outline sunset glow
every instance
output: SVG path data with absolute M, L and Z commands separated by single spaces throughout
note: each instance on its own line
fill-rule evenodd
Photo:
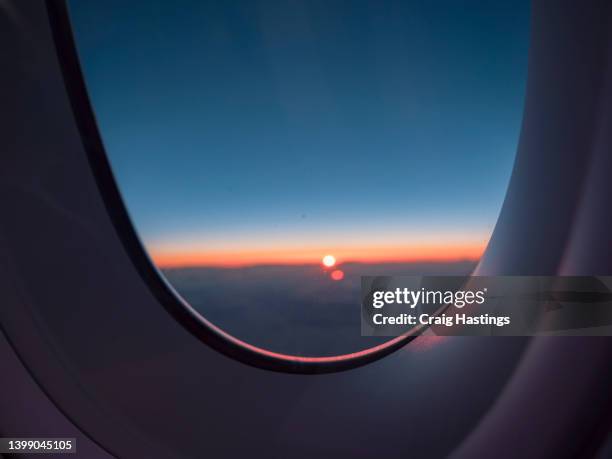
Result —
M 240 267 L 262 265 L 292 265 L 321 264 L 328 267 L 334 266 L 337 259 L 341 259 L 343 263 L 396 263 L 429 261 L 444 262 L 449 262 L 461 260 L 477 260 L 485 249 L 485 242 L 481 243 L 462 243 L 451 245 L 436 244 L 428 245 L 424 244 L 397 246 L 338 246 L 333 249 L 334 257 L 334 263 L 327 265 L 321 257 L 321 253 L 328 253 L 325 248 L 317 247 L 274 247 L 251 249 L 237 249 L 227 250 L 215 249 L 205 250 L 197 248 L 190 250 L 183 248 L 176 250 L 169 248 L 157 249 L 153 248 L 152 257 L 159 267 L 163 268 L 205 266 L 218 267 Z

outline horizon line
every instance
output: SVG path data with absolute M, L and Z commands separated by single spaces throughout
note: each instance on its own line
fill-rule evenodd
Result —
M 479 261 L 487 244 L 473 244 L 439 245 L 424 245 L 408 247 L 360 247 L 356 248 L 340 247 L 335 248 L 330 247 L 239 251 L 177 251 L 167 252 L 151 250 L 150 254 L 151 258 L 158 267 L 164 269 L 194 267 L 227 268 L 239 268 L 259 266 L 295 266 L 322 265 L 322 258 L 326 255 L 333 255 L 336 260 L 336 266 L 351 264 L 388 264 L 411 263 L 451 263 L 463 261 Z
M 200 268 L 205 269 L 244 269 L 264 267 L 321 267 L 321 263 L 313 262 L 306 262 L 302 263 L 296 262 L 292 263 L 274 262 L 265 262 L 250 264 L 165 264 L 163 265 L 153 261 L 158 268 L 163 270 Z M 348 265 L 383 265 L 420 264 L 444 264 L 465 263 L 470 262 L 474 263 L 478 262 L 481 258 L 454 258 L 452 259 L 427 259 L 376 261 L 356 261 L 352 260 L 340 262 L 331 267 L 323 267 L 325 270 L 332 271 Z

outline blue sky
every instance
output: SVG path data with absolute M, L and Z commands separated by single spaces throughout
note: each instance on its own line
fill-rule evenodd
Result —
M 218 253 L 255 250 L 280 252 L 302 247 L 331 250 L 338 246 L 357 247 L 484 244 L 495 222 L 511 171 L 520 128 L 529 41 L 529 1 L 345 1 L 329 0 L 307 1 L 78 1 L 70 3 L 77 43 L 88 86 L 107 151 L 131 215 L 143 239 L 154 254 L 193 251 Z

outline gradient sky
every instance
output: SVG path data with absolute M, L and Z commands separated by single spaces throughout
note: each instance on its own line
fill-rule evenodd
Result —
M 476 258 L 486 243 L 499 212 L 512 167 L 520 126 L 526 73 L 529 32 L 529 1 L 392 1 L 380 0 L 256 1 L 77 1 L 70 3 L 79 52 L 103 138 L 131 216 L 151 253 L 161 264 L 244 264 L 317 261 L 327 251 L 344 261 Z

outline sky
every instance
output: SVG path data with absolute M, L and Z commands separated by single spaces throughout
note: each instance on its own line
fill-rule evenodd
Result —
M 529 37 L 529 2 L 523 1 L 310 0 L 156 1 L 70 1 L 70 10 L 86 82 L 108 154 L 133 222 L 153 258 L 162 266 L 202 265 L 221 266 L 316 262 L 329 252 L 342 262 L 476 259 L 481 254 L 497 219 L 511 172 L 520 129 L 525 86 Z

